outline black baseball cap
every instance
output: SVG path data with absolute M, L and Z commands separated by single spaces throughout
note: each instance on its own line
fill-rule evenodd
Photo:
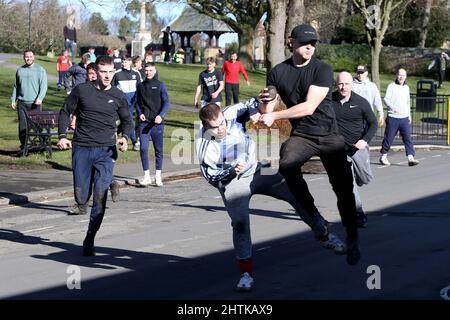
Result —
M 297 26 L 292 30 L 290 37 L 297 40 L 298 42 L 319 41 L 318 36 L 316 30 L 310 25 L 306 24 L 302 24 Z
M 359 65 L 356 70 L 356 73 L 359 74 L 365 73 L 367 70 L 367 68 L 365 66 Z

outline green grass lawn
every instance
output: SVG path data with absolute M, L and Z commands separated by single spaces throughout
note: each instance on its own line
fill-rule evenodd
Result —
M 9 108 L 15 70 L 0 67 L 0 105 L 4 106 L 0 110 L 0 116 L 2 120 L 0 124 L 0 166 L 12 166 L 22 168 L 38 167 L 42 166 L 47 167 L 51 166 L 43 153 L 39 154 L 31 154 L 25 158 L 19 158 L 8 155 L 8 150 L 18 149 L 17 112 Z M 206 68 L 202 65 L 157 64 L 161 81 L 166 83 L 170 99 L 172 103 L 192 106 L 199 73 Z M 171 109 L 166 119 L 164 151 L 166 155 L 170 154 L 175 145 L 179 145 L 181 139 L 175 137 L 172 142 L 173 131 L 185 128 L 187 131 L 179 132 L 175 136 L 182 135 L 184 143 L 189 139 L 192 144 L 194 136 L 194 123 L 197 119 L 197 114 Z M 265 72 L 249 72 L 251 86 L 247 86 L 245 82 L 241 82 L 240 91 L 241 100 L 257 95 L 265 83 Z M 57 91 L 55 81 L 48 81 L 49 88 L 44 103 L 44 110 L 57 110 L 61 108 L 65 97 L 64 91 Z M 45 56 L 36 56 L 36 62 L 44 67 L 50 75 L 56 75 L 56 58 L 49 58 Z M 70 152 L 54 151 L 53 161 L 61 165 L 70 166 Z M 130 151 L 121 154 L 119 162 L 139 160 L 139 153 Z M 382 74 L 381 79 L 382 96 L 383 96 L 388 84 L 394 80 L 395 75 Z M 421 78 L 411 77 L 407 79 L 412 93 L 416 93 L 416 82 Z M 445 82 L 443 88 L 439 90 L 437 94 L 450 94 L 450 84 Z M 8 61 L 21 65 L 24 60 L 16 58 Z

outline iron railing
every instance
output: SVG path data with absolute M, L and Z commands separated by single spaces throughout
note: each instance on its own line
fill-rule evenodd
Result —
M 448 143 L 448 121 L 449 117 L 448 110 L 449 109 L 448 102 L 450 95 L 438 95 L 435 97 L 422 97 L 412 93 L 411 98 L 412 133 L 412 135 L 414 144 L 447 145 Z M 371 146 L 376 146 L 377 144 L 381 144 L 384 134 L 385 126 L 377 129 L 376 135 L 371 142 Z M 401 139 L 396 138 L 393 144 L 402 144 Z M 387 115 L 387 111 L 385 109 L 385 115 Z

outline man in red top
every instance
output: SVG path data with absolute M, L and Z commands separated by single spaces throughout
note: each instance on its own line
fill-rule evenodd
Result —
M 224 74 L 225 78 L 225 84 L 226 106 L 231 105 L 231 97 L 233 97 L 234 104 L 237 104 L 239 99 L 239 71 L 243 74 L 248 86 L 250 86 L 250 82 L 247 74 L 243 66 L 237 59 L 237 53 L 232 52 L 229 60 L 225 61 L 221 70 L 222 74 Z
M 57 62 L 57 69 L 59 77 L 58 78 L 57 89 L 60 90 L 64 80 L 63 80 L 65 75 L 72 64 L 72 63 L 68 56 L 68 52 L 67 50 L 63 50 L 61 55 L 58 57 Z

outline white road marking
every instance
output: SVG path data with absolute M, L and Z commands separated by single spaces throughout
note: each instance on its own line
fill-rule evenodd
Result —
M 136 211 L 132 211 L 128 213 L 139 213 L 148 211 L 152 211 L 154 209 L 149 208 L 149 209 L 140 210 Z
M 316 178 L 308 179 L 309 182 L 318 180 L 325 179 L 322 177 L 318 177 L 320 178 Z
M 436 155 L 432 156 L 432 158 L 442 157 L 440 156 L 442 155 Z
M 214 224 L 223 223 L 223 221 L 207 221 L 209 222 L 200 223 L 203 225 L 207 225 Z
M 202 199 L 197 199 L 193 200 L 181 203 L 178 205 L 185 205 L 194 203 L 199 201 Z
M 50 229 L 56 227 L 54 226 L 48 226 L 50 227 L 46 227 L 34 229 L 27 230 L 22 232 L 23 234 L 28 233 L 30 233 L 36 231 L 40 231 Z
M 86 219 L 85 220 L 81 220 L 78 222 L 82 223 L 90 221 L 88 220 L 90 219 Z

